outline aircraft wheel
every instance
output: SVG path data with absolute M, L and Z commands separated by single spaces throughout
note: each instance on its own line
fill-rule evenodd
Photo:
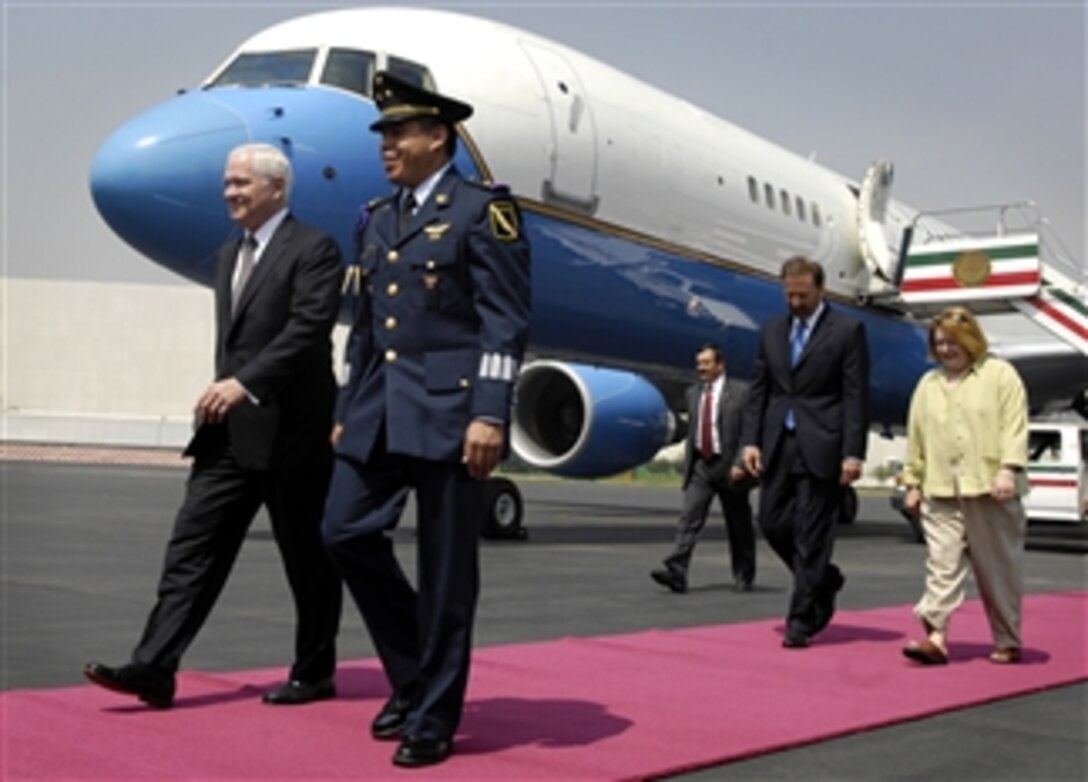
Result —
M 516 484 L 507 478 L 489 478 L 484 485 L 484 516 L 481 533 L 484 538 L 500 540 L 523 539 L 527 537 L 527 530 L 522 526 L 524 509 L 521 494 Z
M 839 523 L 844 524 L 853 524 L 856 520 L 858 508 L 858 500 L 856 490 L 851 486 L 847 486 L 843 492 L 840 502 L 840 510 Z

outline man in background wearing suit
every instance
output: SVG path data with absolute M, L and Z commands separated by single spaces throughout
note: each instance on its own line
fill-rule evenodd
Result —
M 749 497 L 750 479 L 740 460 L 739 446 L 741 415 L 745 400 L 744 390 L 726 376 L 724 356 L 716 345 L 706 344 L 696 353 L 696 370 L 699 380 L 686 391 L 689 428 L 686 439 L 683 487 L 684 499 L 674 550 L 664 561 L 665 567 L 650 572 L 653 580 L 674 592 L 687 592 L 687 575 L 692 554 L 698 536 L 705 524 L 710 505 L 715 495 L 719 497 L 728 535 L 732 564 L 734 591 L 751 592 L 755 573 L 755 541 Z
M 338 400 L 335 430 L 336 458 L 322 534 L 368 627 L 393 692 L 370 726 L 374 739 L 400 741 L 392 760 L 401 767 L 439 764 L 449 756 L 461 715 L 469 671 L 472 631 L 479 587 L 478 548 L 485 480 L 508 448 L 508 427 L 517 372 L 527 341 L 530 307 L 530 257 L 516 204 L 505 188 L 492 188 L 463 179 L 451 162 L 457 142 L 455 125 L 470 116 L 472 107 L 380 72 L 374 78 L 374 98 L 381 114 L 370 130 L 381 133 L 382 163 L 396 193 L 368 205 L 369 220 L 360 233 L 359 288 L 356 317 L 345 355 L 351 372 Z M 389 532 L 397 526 L 410 489 L 416 498 L 417 579 L 411 584 L 397 561 Z
M 758 350 L 742 436 L 744 468 L 761 480 L 759 523 L 766 539 L 794 576 L 783 647 L 794 649 L 807 647 L 812 637 L 826 627 L 835 611 L 835 599 L 846 579 L 831 561 L 835 531 L 843 489 L 859 479 L 867 447 L 869 362 L 864 325 L 830 307 L 824 300 L 824 272 L 820 264 L 799 256 L 786 260 L 781 271 L 789 313 L 766 323 L 760 332 Z
M 175 675 L 181 657 L 206 620 L 227 579 L 251 523 L 261 504 L 267 508 L 296 608 L 295 660 L 287 682 L 263 695 L 268 704 L 297 704 L 334 696 L 335 640 L 339 623 L 342 588 L 335 569 L 323 548 L 319 526 L 331 468 L 329 433 L 336 390 L 332 369 L 330 333 L 338 313 L 342 270 L 340 253 L 333 239 L 296 221 L 286 209 L 293 175 L 287 158 L 275 147 L 253 143 L 232 150 L 225 169 L 224 196 L 232 220 L 244 230 L 244 237 L 230 241 L 219 252 L 215 291 L 216 317 L 216 380 L 200 395 L 195 408 L 198 427 L 185 453 L 194 457 L 185 495 L 167 548 L 155 606 L 129 663 L 116 667 L 91 662 L 85 669 L 85 676 L 103 687 L 134 696 L 154 707 L 170 708 L 175 696 Z

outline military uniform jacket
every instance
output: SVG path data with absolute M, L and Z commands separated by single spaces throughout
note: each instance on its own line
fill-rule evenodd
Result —
M 361 233 L 356 284 L 348 284 L 349 295 L 357 290 L 356 313 L 345 356 L 350 373 L 337 401 L 336 419 L 343 427 L 336 452 L 364 463 L 370 457 L 384 425 L 387 452 L 439 461 L 461 461 L 466 427 L 475 417 L 508 424 L 515 382 L 527 340 L 530 311 L 530 259 L 517 208 L 505 189 L 493 190 L 466 181 L 451 167 L 402 229 L 398 226 L 400 193 L 369 206 L 369 217 Z

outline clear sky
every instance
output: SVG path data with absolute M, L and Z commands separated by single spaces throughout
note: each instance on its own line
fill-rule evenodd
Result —
M 822 164 L 857 180 L 872 159 L 889 159 L 896 165 L 895 197 L 921 209 L 1034 200 L 1073 254 L 1085 263 L 1086 17 L 1085 2 L 853 2 L 551 3 L 510 1 L 422 3 L 492 18 L 574 47 L 803 155 L 814 154 Z M 351 3 L 127 0 L 106 3 L 2 0 L 2 218 L 3 274 L 11 276 L 188 284 L 130 251 L 98 218 L 88 193 L 87 172 L 97 146 L 119 124 L 184 87 L 194 87 L 249 35 L 282 20 Z

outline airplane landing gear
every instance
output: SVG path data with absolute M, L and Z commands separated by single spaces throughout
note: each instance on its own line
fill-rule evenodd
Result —
M 489 478 L 484 485 L 484 516 L 481 528 L 481 536 L 486 539 L 499 540 L 521 540 L 527 537 L 527 530 L 522 526 L 524 510 L 521 494 L 516 484 L 511 480 L 504 478 Z

